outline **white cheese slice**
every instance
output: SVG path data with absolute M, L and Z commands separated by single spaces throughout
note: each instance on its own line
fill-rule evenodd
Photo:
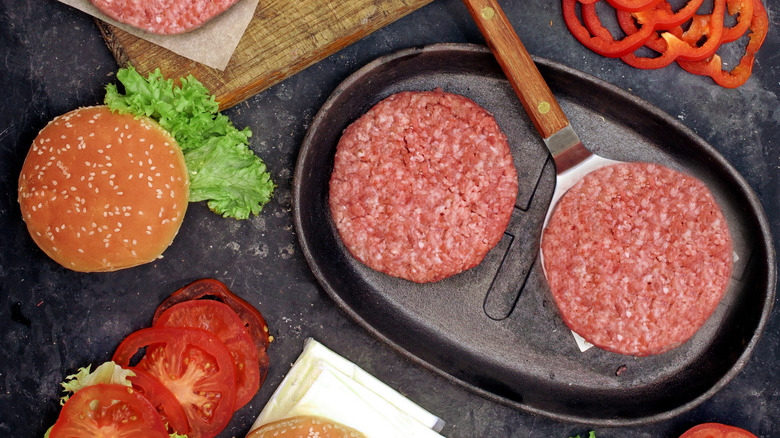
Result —
M 444 425 L 443 421 L 349 361 L 328 349 L 314 339 L 307 339 L 302 353 L 260 414 L 252 427 L 257 428 L 264 424 L 300 415 L 316 415 L 325 417 L 360 431 L 370 438 L 419 437 L 442 437 L 437 433 Z

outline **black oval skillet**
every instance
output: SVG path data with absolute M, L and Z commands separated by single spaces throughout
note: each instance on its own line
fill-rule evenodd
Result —
M 610 426 L 639 424 L 666 419 L 692 408 L 719 390 L 744 367 L 769 317 L 776 286 L 776 258 L 767 219 L 755 194 L 744 180 L 714 148 L 668 114 L 603 81 L 551 61 L 535 58 L 536 64 L 585 144 L 598 154 L 620 161 L 653 161 L 698 177 L 709 186 L 726 215 L 734 243 L 736 259 L 731 284 L 715 313 L 690 341 L 664 354 L 642 358 L 620 355 L 593 348 L 581 353 L 559 315 L 537 260 L 541 227 L 553 189 L 556 175 L 547 151 L 490 51 L 485 46 L 441 44 L 406 50 L 377 59 L 348 77 L 332 94 L 315 117 L 300 150 L 293 182 L 294 220 L 301 248 L 317 280 L 338 305 L 368 331 L 414 361 L 492 400 L 560 420 Z M 344 247 L 331 220 L 328 204 L 328 187 L 336 145 L 343 129 L 383 98 L 404 90 L 429 90 L 438 88 L 470 97 L 493 114 L 509 139 L 519 180 L 519 192 L 514 213 L 504 237 L 478 267 L 433 284 L 416 284 L 375 272 L 354 259 Z

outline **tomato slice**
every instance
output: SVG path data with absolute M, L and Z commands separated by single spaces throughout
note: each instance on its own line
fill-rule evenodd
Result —
M 174 305 L 163 312 L 154 324 L 158 327 L 187 327 L 204 329 L 218 337 L 226 346 L 232 356 L 235 367 L 237 384 L 234 410 L 238 410 L 250 401 L 257 392 L 260 386 L 260 375 L 257 351 L 252 339 L 238 315 L 227 305 L 221 302 L 213 300 L 191 300 Z
M 155 408 L 162 419 L 164 424 L 168 424 L 168 432 L 175 432 L 182 435 L 187 435 L 190 429 L 186 414 L 183 408 L 172 392 L 157 379 L 143 369 L 136 367 L 132 367 L 131 369 L 136 375 L 128 378 L 135 389 L 147 399 Z
M 231 292 L 225 284 L 215 279 L 203 279 L 193 282 L 173 293 L 158 306 L 153 318 L 153 324 L 166 309 L 178 303 L 205 298 L 213 298 L 230 306 L 238 315 L 243 322 L 254 342 L 257 350 L 260 372 L 260 385 L 265 380 L 269 367 L 269 361 L 266 351 L 270 342 L 268 327 L 263 317 L 258 310 L 249 303 Z
M 186 413 L 190 428 L 189 438 L 210 438 L 216 436 L 228 423 L 234 411 L 236 381 L 232 358 L 226 346 L 215 336 L 205 330 L 192 328 L 152 327 L 133 332 L 120 343 L 112 360 L 121 366 L 128 366 L 140 349 L 147 349 L 135 367 L 148 372 L 172 392 Z
M 116 384 L 99 384 L 86 387 L 78 391 L 67 401 L 50 433 L 50 438 L 72 438 L 95 437 L 133 438 L 137 437 L 156 438 L 168 438 L 169 435 L 160 416 L 150 402 L 138 392 L 127 386 Z
M 705 423 L 693 427 L 684 433 L 680 438 L 757 438 L 757 436 L 746 430 L 733 426 L 726 425 L 718 423 Z

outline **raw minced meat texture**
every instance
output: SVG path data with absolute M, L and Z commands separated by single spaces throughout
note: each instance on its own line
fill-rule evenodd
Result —
M 599 169 L 589 174 L 562 197 L 555 209 L 543 234 L 542 249 L 545 271 L 552 293 L 564 320 L 571 329 L 596 346 L 618 353 L 642 356 L 661 353 L 685 342 L 705 323 L 719 303 L 729 282 L 732 265 L 732 247 L 727 223 L 713 196 L 704 184 L 697 179 L 659 165 L 644 163 L 622 163 Z
M 397 93 L 380 102 L 346 129 L 338 144 L 330 184 L 330 206 L 333 219 L 344 244 L 357 259 L 375 270 L 420 283 L 437 281 L 474 267 L 481 262 L 488 251 L 497 244 L 506 229 L 517 195 L 517 177 L 507 140 L 492 115 L 468 98 L 438 90 Z
M 105 14 L 113 19 L 155 34 L 174 34 L 183 33 L 195 29 L 226 10 L 239 0 L 176 0 L 172 1 L 150 0 L 90 0 L 92 4 Z

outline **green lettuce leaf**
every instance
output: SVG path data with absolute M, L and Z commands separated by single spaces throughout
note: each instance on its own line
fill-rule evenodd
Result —
M 95 371 L 91 371 L 91 365 L 81 368 L 74 374 L 67 376 L 65 381 L 61 383 L 63 390 L 66 394 L 60 399 L 60 404 L 64 405 L 72 394 L 85 387 L 100 384 L 119 384 L 132 387 L 132 383 L 127 378 L 136 375 L 133 371 L 123 368 L 111 361 L 102 364 L 95 369 Z
M 123 95 L 115 84 L 107 85 L 105 101 L 112 111 L 151 117 L 174 136 L 183 151 L 190 178 L 190 202 L 207 201 L 211 210 L 226 217 L 245 219 L 260 212 L 265 204 L 270 201 L 275 186 L 271 179 L 264 162 L 248 148 L 249 138 L 252 134 L 248 128 L 239 131 L 225 114 L 219 113 L 219 105 L 203 84 L 190 74 L 187 78 L 181 78 L 178 86 L 170 79 L 165 79 L 158 68 L 145 79 L 133 67 L 119 69 L 117 77 L 124 87 Z
M 129 377 L 135 376 L 135 373 L 131 370 L 123 368 L 112 361 L 101 364 L 93 372 L 90 365 L 81 368 L 74 374 L 67 376 L 65 381 L 61 383 L 63 391 L 67 394 L 60 399 L 60 404 L 63 405 L 67 402 L 69 398 L 79 390 L 92 385 L 103 384 L 117 384 L 132 387 Z M 187 438 L 187 435 L 182 435 L 174 432 L 169 434 L 169 438 Z M 44 438 L 48 438 L 53 427 L 52 425 L 44 434 Z

